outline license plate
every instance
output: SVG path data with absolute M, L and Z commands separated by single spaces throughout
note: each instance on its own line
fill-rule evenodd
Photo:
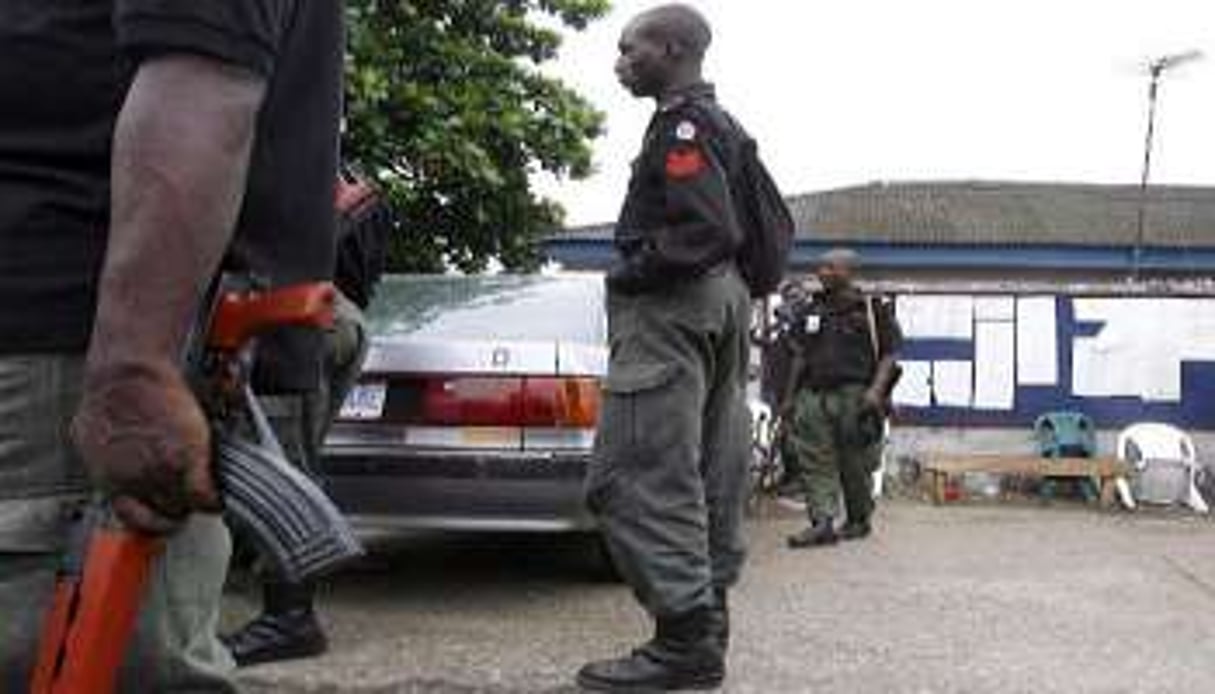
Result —
M 387 383 L 367 383 L 356 385 L 348 394 L 339 412 L 339 418 L 347 420 L 373 420 L 382 418 L 386 402 L 387 388 Z

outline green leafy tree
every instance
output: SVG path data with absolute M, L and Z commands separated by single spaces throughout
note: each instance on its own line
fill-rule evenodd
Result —
M 532 174 L 542 170 L 560 177 L 585 178 L 592 170 L 591 143 L 602 131 L 603 115 L 571 88 L 541 71 L 540 65 L 557 57 L 563 28 L 581 30 L 608 11 L 609 0 L 352 0 L 348 2 L 349 32 L 346 155 L 380 180 L 403 220 L 404 232 L 394 236 L 389 258 L 390 269 L 399 272 L 439 271 L 450 265 L 469 272 L 481 271 L 493 257 L 513 269 L 532 269 L 540 261 L 537 240 L 563 222 L 560 205 L 539 195 L 532 187 Z

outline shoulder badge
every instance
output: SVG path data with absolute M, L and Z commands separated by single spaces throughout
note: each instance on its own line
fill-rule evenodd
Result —
M 669 152 L 666 159 L 665 168 L 668 178 L 675 179 L 684 179 L 696 177 L 706 170 L 707 163 L 699 148 L 693 145 L 682 145 Z

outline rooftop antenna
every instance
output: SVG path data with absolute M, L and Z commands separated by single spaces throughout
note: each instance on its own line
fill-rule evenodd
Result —
M 1146 208 L 1156 127 L 1156 118 L 1160 84 L 1165 74 L 1173 69 L 1204 59 L 1204 54 L 1196 49 L 1185 52 L 1163 56 L 1149 61 L 1146 67 L 1146 72 L 1150 78 L 1148 118 L 1141 183 L 1140 187 L 1137 214 L 1136 237 L 1132 261 L 1132 279 L 1139 279 L 1142 268 L 1143 252 L 1145 241 Z

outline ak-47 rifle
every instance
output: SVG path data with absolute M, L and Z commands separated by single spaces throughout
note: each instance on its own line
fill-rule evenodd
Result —
M 318 576 L 363 552 L 344 518 L 315 482 L 288 463 L 249 385 L 255 338 L 268 330 L 288 326 L 327 327 L 332 325 L 335 290 L 330 283 L 315 283 L 267 291 L 251 289 L 221 291 L 205 324 L 205 339 L 195 339 L 188 361 L 198 395 L 211 420 L 215 454 L 215 474 L 227 516 L 249 529 L 285 579 L 296 582 Z M 151 566 L 163 549 L 164 540 L 124 528 L 106 505 L 93 508 L 72 541 L 59 574 L 52 604 L 45 621 L 31 686 L 31 694 L 109 694 L 113 690 L 136 620 Z

